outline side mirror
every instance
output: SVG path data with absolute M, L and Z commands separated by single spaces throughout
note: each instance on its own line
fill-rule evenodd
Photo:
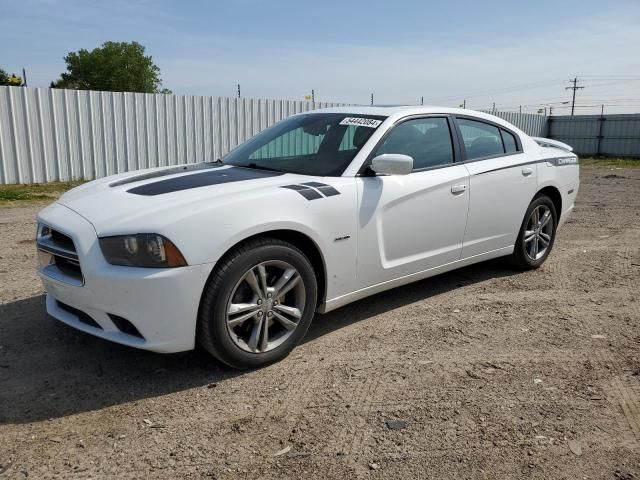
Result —
M 371 168 L 376 173 L 391 175 L 408 175 L 413 169 L 413 159 L 411 156 L 400 154 L 384 154 L 376 156 L 372 159 Z

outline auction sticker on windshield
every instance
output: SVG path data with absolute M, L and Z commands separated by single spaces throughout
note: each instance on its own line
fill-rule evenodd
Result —
M 340 125 L 348 125 L 363 126 L 372 128 L 376 128 L 383 122 L 380 120 L 359 117 L 345 117 L 340 123 Z

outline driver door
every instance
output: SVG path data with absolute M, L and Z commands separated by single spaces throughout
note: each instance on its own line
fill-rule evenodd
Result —
M 412 118 L 397 125 L 383 138 L 370 158 L 385 153 L 397 153 L 411 156 L 414 160 L 414 170 L 409 175 L 374 175 L 357 177 L 358 201 L 358 256 L 357 269 L 359 289 L 430 269 L 459 260 L 461 253 L 469 203 L 469 174 L 464 165 L 455 163 L 457 147 L 450 118 L 443 116 L 429 116 L 418 118 Z

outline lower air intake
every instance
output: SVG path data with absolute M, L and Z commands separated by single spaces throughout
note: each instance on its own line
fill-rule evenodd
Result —
M 79 321 L 87 325 L 91 326 L 95 328 L 102 329 L 102 327 L 90 316 L 84 312 L 69 305 L 63 303 L 59 301 L 56 301 L 59 308 L 77 317 Z
M 144 338 L 138 330 L 131 322 L 124 318 L 113 314 L 107 314 L 111 320 L 119 330 L 123 333 L 140 338 L 144 340 Z

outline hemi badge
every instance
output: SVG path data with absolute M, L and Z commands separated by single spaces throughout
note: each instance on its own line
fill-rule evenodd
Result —
M 333 240 L 337 242 L 338 241 L 345 240 L 351 238 L 351 236 L 349 235 L 345 235 L 337 237 Z

